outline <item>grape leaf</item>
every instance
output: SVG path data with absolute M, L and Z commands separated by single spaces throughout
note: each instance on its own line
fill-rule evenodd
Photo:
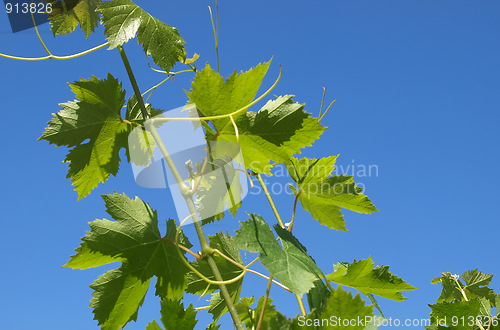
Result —
M 241 321 L 245 324 L 248 329 L 254 329 L 258 324 L 264 303 L 264 297 L 262 296 L 259 300 L 255 309 L 250 306 L 255 302 L 253 295 L 251 298 L 243 297 L 235 306 Z M 269 297 L 266 302 L 266 308 L 264 314 L 262 323 L 264 326 L 275 316 L 277 312 L 274 305 L 272 304 L 273 300 Z
M 227 115 L 236 111 L 251 103 L 254 99 L 256 94 L 269 67 L 270 61 L 259 65 L 245 72 L 236 73 L 236 71 L 226 80 L 218 73 L 212 69 L 208 63 L 204 69 L 197 73 L 192 85 L 192 90 L 186 93 L 190 99 L 196 106 L 201 116 L 212 116 Z M 212 120 L 216 131 L 222 131 L 227 125 L 231 125 L 230 117 Z M 236 122 L 241 118 L 245 116 L 245 111 L 233 117 Z
M 330 295 L 330 292 L 322 280 L 316 280 L 314 283 L 314 287 L 307 293 L 307 297 L 310 310 L 312 315 L 316 318 L 318 318 L 325 307 L 327 300 Z
M 213 317 L 214 323 L 216 322 L 228 311 L 227 306 L 219 291 L 213 293 L 210 302 L 210 307 L 209 311 Z M 237 303 L 241 292 L 241 284 L 236 291 L 231 292 L 231 297 L 233 304 Z
M 496 295 L 493 290 L 488 287 L 493 277 L 494 276 L 483 272 L 476 270 L 470 270 L 462 274 L 462 279 L 465 281 L 466 285 L 465 289 L 467 293 L 471 292 L 473 296 L 477 296 L 487 298 L 491 303 L 495 304 Z
M 103 14 L 102 21 L 105 27 L 105 33 L 110 44 L 109 49 L 113 49 L 124 44 L 137 35 L 138 40 L 147 56 L 151 56 L 156 64 L 160 66 L 163 70 L 168 71 L 173 67 L 176 62 L 185 60 L 186 54 L 184 46 L 185 42 L 181 37 L 177 29 L 158 20 L 142 9 L 130 0 L 114 0 L 102 3 L 97 10 Z
M 373 316 L 373 306 L 365 306 L 365 302 L 361 298 L 359 294 L 356 294 L 353 298 L 351 293 L 343 290 L 340 285 L 338 288 L 332 291 L 327 301 L 326 307 L 323 311 L 319 320 L 324 319 L 329 319 L 329 325 L 320 324 L 319 329 L 344 329 L 346 326 L 342 322 L 342 320 L 353 320 L 356 322 L 349 324 L 349 329 L 364 329 L 365 327 L 364 322 L 358 322 L 358 320 L 364 321 L 366 316 Z
M 173 300 L 181 299 L 187 284 L 186 274 L 188 270 L 179 256 L 175 247 L 172 242 L 175 238 L 176 228 L 175 221 L 170 219 L 167 223 L 167 231 L 166 236 L 162 237 L 159 231 L 156 211 L 152 210 L 149 205 L 138 199 L 130 199 L 125 195 L 116 194 L 102 195 L 106 205 L 106 210 L 115 221 L 105 220 L 96 220 L 90 223 L 91 230 L 82 239 L 82 243 L 65 267 L 80 269 L 99 266 L 108 263 L 112 258 L 122 262 L 122 266 L 117 269 L 105 272 L 91 286 L 94 291 L 91 303 L 95 317 L 103 329 L 118 329 L 137 317 L 138 310 L 143 301 L 152 277 L 157 276 L 156 289 L 156 295 Z M 189 248 L 192 246 L 184 235 L 180 235 L 180 243 Z M 103 257 L 94 258 L 96 254 Z
M 243 265 L 239 251 L 232 237 L 228 234 L 225 235 L 221 232 L 213 236 L 209 236 L 209 242 L 211 247 L 220 251 L 237 263 Z M 212 285 L 207 289 L 208 284 L 204 280 L 200 278 L 193 272 L 188 272 L 188 283 L 187 292 L 195 294 L 210 293 L 218 289 L 217 286 Z M 220 271 L 223 280 L 229 280 L 241 274 L 242 269 L 215 253 L 213 257 Z M 194 268 L 208 278 L 215 281 L 216 280 L 211 270 L 206 261 L 195 261 L 191 263 Z M 238 291 L 242 284 L 242 279 L 226 286 L 229 292 Z
M 295 293 L 301 295 L 307 292 L 314 286 L 314 282 L 318 279 L 318 269 L 313 260 L 307 253 L 305 249 L 296 239 L 291 233 L 284 234 L 284 230 L 276 230 L 283 244 L 283 250 L 280 246 L 273 234 L 271 229 L 261 216 L 253 214 L 249 214 L 251 218 L 245 222 L 241 222 L 241 227 L 237 232 L 235 239 L 237 245 L 242 249 L 251 252 L 260 253 L 260 260 L 264 267 L 277 279 Z
M 368 197 L 361 192 L 362 189 L 354 182 L 352 176 L 340 175 L 334 175 L 330 176 L 334 169 L 337 156 L 322 158 L 323 159 L 305 158 L 300 159 L 292 158 L 287 166 L 288 172 L 297 185 L 298 189 L 294 187 L 290 187 L 298 197 L 303 208 L 311 213 L 312 217 L 324 225 L 331 229 L 346 231 L 345 222 L 340 209 L 343 208 L 360 213 L 371 213 L 378 211 Z
M 210 311 L 213 315 L 214 320 L 217 321 L 222 315 L 228 311 L 226 304 L 218 292 L 212 293 L 219 288 L 213 285 L 209 285 L 195 274 L 192 272 L 188 272 L 188 286 L 186 291 L 194 294 L 213 293 L 210 306 Z M 209 242 L 211 247 L 218 250 L 236 262 L 243 265 L 241 258 L 240 252 L 233 239 L 229 234 L 218 233 L 213 236 L 209 236 Z M 242 270 L 241 268 L 228 261 L 216 253 L 213 256 L 223 280 L 230 280 L 241 274 Z M 195 261 L 190 264 L 206 277 L 212 280 L 216 280 L 211 269 L 206 261 Z M 243 278 L 233 283 L 225 285 L 230 294 L 234 302 L 238 301 L 242 286 Z
M 441 283 L 442 285 L 442 291 L 440 295 L 437 300 L 437 302 L 443 302 L 462 301 L 462 296 L 461 292 L 458 288 L 452 274 L 449 272 L 443 272 L 441 277 L 436 278 L 430 283 L 434 284 Z M 462 282 L 458 280 L 461 286 L 464 286 Z
M 429 305 L 431 309 L 431 324 L 440 326 L 445 325 L 450 326 L 454 329 L 472 329 L 475 324 L 470 324 L 471 320 L 475 320 L 476 316 L 478 316 L 480 305 L 478 300 L 473 300 L 469 301 L 445 302 Z
M 180 301 L 172 301 L 164 298 L 161 302 L 161 320 L 166 330 L 193 330 L 197 323 L 196 316 L 196 312 L 191 303 L 186 310 L 183 305 Z
M 128 99 L 127 104 L 127 108 L 125 118 L 130 121 L 141 126 L 144 122 L 144 120 L 140 105 L 135 94 L 130 98 Z M 164 111 L 159 109 L 152 108 L 151 104 L 145 102 L 145 105 L 147 112 L 150 117 L 160 116 Z
M 49 15 L 49 19 L 51 23 L 51 28 L 54 36 L 61 35 L 65 35 L 74 31 L 79 23 L 81 28 L 84 32 L 87 39 L 90 34 L 95 30 L 99 23 L 99 13 L 95 12 L 101 1 L 101 0 L 44 0 L 42 1 L 52 5 L 52 11 Z
M 224 218 L 224 211 L 227 206 L 234 218 L 241 204 L 241 198 L 243 191 L 240 181 L 241 172 L 234 168 L 232 160 L 227 154 L 223 157 L 209 162 L 211 172 L 204 174 L 200 186 L 196 192 L 196 197 L 195 202 L 201 218 L 204 224 L 209 223 Z
M 146 330 L 163 330 L 154 319 L 152 322 L 150 322 L 146 328 Z
M 407 299 L 402 295 L 400 291 L 408 291 L 416 289 L 395 275 L 388 271 L 389 266 L 379 266 L 375 267 L 371 257 L 365 260 L 355 261 L 351 264 L 347 264 L 339 263 L 334 266 L 334 272 L 326 277 L 331 281 L 338 284 L 354 288 L 365 294 L 371 294 L 394 300 L 401 301 Z
M 59 146 L 73 147 L 68 154 L 65 160 L 69 165 L 67 178 L 71 179 L 80 199 L 88 195 L 98 184 L 107 180 L 110 174 L 117 175 L 120 160 L 119 153 L 120 149 L 127 146 L 127 136 L 130 129 L 128 125 L 121 120 L 120 111 L 124 102 L 125 93 L 121 88 L 121 84 L 109 73 L 107 79 L 101 80 L 93 76 L 90 80 L 83 80 L 69 84 L 78 100 L 60 104 L 62 110 L 55 114 L 40 138 Z
M 256 113 L 250 111 L 234 114 L 233 118 L 238 129 L 238 137 L 229 117 L 212 120 L 217 135 L 207 129 L 207 141 L 227 141 L 240 144 L 245 164 L 255 172 L 270 174 L 271 162 L 278 163 L 284 162 L 294 154 L 299 153 L 301 148 L 311 145 L 321 134 L 325 129 L 319 122 L 304 111 L 304 104 L 294 103 L 290 94 L 270 101 Z M 191 101 L 195 104 L 201 116 L 213 116 L 228 115 L 237 111 L 252 102 L 268 69 L 270 61 L 255 67 L 246 72 L 234 72 L 226 81 L 208 65 L 200 72 L 196 76 L 193 82 L 191 91 L 187 93 Z
M 246 167 L 255 172 L 270 174 L 273 163 L 284 163 L 295 154 L 300 153 L 302 148 L 312 145 L 319 137 L 326 128 L 308 113 L 304 111 L 304 104 L 295 103 L 292 99 L 293 95 L 285 95 L 269 101 L 256 113 L 248 111 L 246 115 L 237 122 L 238 132 L 237 138 L 233 125 L 226 125 L 217 137 L 217 141 L 229 141 L 240 145 Z
M 125 100 L 125 93 L 122 89 L 122 85 L 109 73 L 107 79 L 101 80 L 93 76 L 88 80 L 82 80 L 69 84 L 77 99 L 60 105 L 63 109 L 54 115 L 40 138 L 58 146 L 66 146 L 71 148 L 65 160 L 69 165 L 67 178 L 71 179 L 78 194 L 78 200 L 84 198 L 101 183 L 106 182 L 111 174 L 116 176 L 119 168 L 120 158 L 119 153 L 122 148 L 126 149 L 127 157 L 129 157 L 128 137 L 131 131 L 137 132 L 140 130 L 133 130 L 133 125 L 141 125 L 143 121 L 142 116 L 139 112 L 135 97 L 131 98 L 127 105 L 127 111 L 123 121 L 120 115 L 121 110 Z M 142 153 L 146 155 L 145 162 L 149 161 L 151 146 L 147 148 L 143 146 Z M 150 115 L 158 114 L 162 110 L 154 109 L 147 105 L 147 110 Z M 153 137 L 149 136 L 149 144 L 154 145 Z

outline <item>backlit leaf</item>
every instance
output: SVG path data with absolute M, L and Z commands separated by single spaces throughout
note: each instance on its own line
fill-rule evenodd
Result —
M 291 187 L 297 197 L 299 193 L 299 200 L 304 209 L 310 212 L 313 218 L 317 220 L 322 224 L 332 229 L 347 231 L 341 210 L 343 208 L 360 213 L 371 213 L 378 211 L 368 197 L 361 192 L 361 188 L 354 182 L 352 176 L 342 175 L 330 175 L 335 167 L 335 163 L 337 156 L 322 158 L 323 159 L 305 158 L 300 159 L 292 158 L 287 168 L 290 175 L 299 188 Z
M 371 258 L 365 260 L 355 261 L 351 264 L 347 264 L 339 263 L 334 266 L 334 272 L 326 277 L 331 281 L 335 283 L 357 289 L 364 294 L 371 294 L 380 296 L 389 299 L 400 301 L 407 299 L 402 295 L 400 291 L 408 291 L 416 289 L 389 271 L 387 266 L 380 266 L 374 267 L 374 263 Z
M 142 9 L 130 0 L 114 0 L 105 2 L 100 5 L 98 10 L 103 16 L 102 20 L 105 27 L 105 33 L 110 44 L 109 49 L 112 49 L 122 45 L 132 39 L 137 33 L 138 40 L 147 56 L 151 56 L 156 64 L 160 66 L 163 70 L 168 71 L 173 67 L 176 62 L 185 60 L 186 56 L 184 45 L 184 41 L 179 34 L 177 29 L 158 20 Z

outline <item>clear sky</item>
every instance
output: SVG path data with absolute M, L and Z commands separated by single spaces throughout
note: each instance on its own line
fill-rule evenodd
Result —
M 272 84 L 282 64 L 283 76 L 273 94 L 295 94 L 297 102 L 305 102 L 308 111 L 318 115 L 323 85 L 327 90 L 327 100 L 338 99 L 324 121 L 329 128 L 315 145 L 304 152 L 309 158 L 340 154 L 338 162 L 344 170 L 372 166 L 372 174 L 355 173 L 380 212 L 373 215 L 361 215 L 345 211 L 348 233 L 332 231 L 321 226 L 299 207 L 294 232 L 326 274 L 332 272 L 332 263 L 372 257 L 376 264 L 390 265 L 390 270 L 420 290 L 403 294 L 410 298 L 402 303 L 378 299 L 385 314 L 393 318 L 426 318 L 441 289 L 429 283 L 443 271 L 457 273 L 476 268 L 496 275 L 491 286 L 499 290 L 498 241 L 499 170 L 500 110 L 498 99 L 500 87 L 500 1 L 445 0 L 225 1 L 220 2 L 220 49 L 221 71 L 227 77 L 234 69 L 245 70 L 273 57 L 273 62 L 263 86 Z M 21 62 L 0 58 L 1 89 L 3 128 L 0 132 L 2 151 L 0 158 L 2 225 L 0 287 L 0 329 L 16 330 L 41 329 L 98 329 L 88 305 L 92 293 L 88 286 L 105 268 L 79 271 L 62 268 L 88 228 L 87 222 L 107 216 L 100 194 L 116 191 L 131 196 L 137 195 L 157 209 L 162 220 L 175 216 L 168 190 L 139 188 L 134 182 L 130 166 L 123 163 L 117 178 L 113 178 L 79 203 L 69 180 L 65 179 L 67 166 L 61 163 L 68 150 L 37 141 L 53 112 L 59 111 L 58 103 L 74 100 L 66 83 L 94 75 L 102 79 L 110 72 L 121 80 L 130 96 L 131 89 L 117 51 L 100 50 L 85 57 L 67 61 Z M 199 68 L 207 61 L 215 66 L 213 35 L 207 7 L 212 1 L 155 1 L 137 0 L 138 4 L 161 20 L 178 28 L 186 42 L 189 55 L 200 53 Z M 33 30 L 12 34 L 6 15 L 3 11 L 0 15 L 0 52 L 22 56 L 45 56 Z M 79 29 L 70 36 L 54 39 L 46 23 L 41 28 L 42 36 L 53 53 L 63 55 L 79 52 L 104 42 L 102 27 L 87 41 Z M 182 89 L 189 89 L 192 75 L 187 74 L 160 88 L 150 100 L 156 108 L 171 109 L 183 105 L 188 100 Z M 125 46 L 143 92 L 165 77 L 148 69 L 148 60 L 133 39 Z M 275 219 L 263 196 L 249 194 L 236 220 L 246 220 L 244 210 L 258 212 L 272 224 Z M 159 303 L 151 291 L 139 313 L 139 322 L 129 324 L 125 329 L 142 329 L 154 318 L 158 319 Z M 279 310 L 291 317 L 299 313 L 295 300 L 274 287 L 271 293 Z M 259 297 L 265 293 L 266 281 L 249 274 L 242 293 Z M 283 193 L 277 196 L 278 207 L 287 219 L 292 214 L 293 198 Z M 206 230 L 234 230 L 238 224 L 229 217 Z M 276 184 L 275 190 L 291 180 L 285 176 L 267 179 Z M 207 317 L 199 320 L 200 327 L 210 322 Z M 203 300 L 193 302 L 197 306 L 207 305 Z

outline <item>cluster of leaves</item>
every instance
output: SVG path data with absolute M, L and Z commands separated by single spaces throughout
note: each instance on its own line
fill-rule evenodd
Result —
M 464 272 L 460 277 L 449 272 L 442 273 L 442 276 L 434 279 L 431 284 L 442 283 L 442 291 L 435 304 L 429 305 L 431 308 L 431 325 L 425 328 L 432 330 L 443 329 L 478 329 L 485 330 L 500 329 L 500 314 L 498 309 L 500 305 L 500 295 L 495 293 L 493 289 L 489 288 L 493 275 L 484 273 L 476 269 Z M 491 309 L 495 308 L 495 312 Z
M 95 220 L 66 267 L 85 269 L 121 261 L 121 266 L 100 276 L 91 286 L 94 291 L 91 303 L 95 317 L 102 329 L 119 329 L 136 319 L 152 278 L 156 279 L 156 294 L 161 300 L 161 322 L 165 329 L 193 329 L 196 324 L 196 312 L 192 305 L 185 307 L 182 301 L 185 292 L 198 295 L 212 294 L 209 312 L 214 316 L 208 329 L 218 329 L 217 322 L 233 302 L 242 322 L 249 328 L 255 328 L 260 321 L 265 329 L 294 329 L 300 326 L 300 317 L 290 319 L 278 312 L 268 297 L 260 297 L 256 308 L 251 308 L 255 298 L 241 297 L 243 279 L 235 280 L 226 286 L 232 302 L 224 300 L 218 287 L 203 280 L 197 273 L 212 281 L 217 279 L 205 257 L 189 250 L 192 246 L 172 219 L 167 221 L 167 230 L 164 236 L 160 233 L 156 211 L 137 197 L 133 200 L 123 194 L 103 195 L 107 211 L 113 220 Z M 292 188 L 297 199 L 313 218 L 330 229 L 347 231 L 341 208 L 361 213 L 371 213 L 378 211 L 349 175 L 332 175 L 337 156 L 318 159 L 296 158 L 303 148 L 311 146 L 326 129 L 317 118 L 305 111 L 305 105 L 294 101 L 292 95 L 277 96 L 255 112 L 248 109 L 256 97 L 271 62 L 267 61 L 245 72 L 235 72 L 226 80 L 208 65 L 200 71 L 191 66 L 196 74 L 187 95 L 190 102 L 195 104 L 200 117 L 219 117 L 202 123 L 207 143 L 228 142 L 238 145 L 243 156 L 240 164 L 253 175 L 270 174 L 273 165 L 281 163 L 286 165 L 295 184 Z M 289 228 L 276 225 L 272 228 L 259 214 L 249 214 L 249 219 L 242 223 L 234 236 L 222 232 L 208 238 L 210 247 L 218 252 L 211 255 L 224 281 L 235 279 L 247 266 L 241 256 L 241 251 L 258 254 L 261 263 L 280 284 L 295 295 L 307 295 L 310 313 L 302 318 L 354 318 L 374 315 L 373 306 L 381 312 L 374 296 L 403 301 L 402 292 L 415 289 L 389 271 L 387 266 L 376 266 L 370 258 L 350 263 L 337 263 L 332 273 L 326 276 Z M 128 98 L 119 81 L 110 74 L 105 80 L 93 77 L 69 84 L 76 100 L 60 104 L 62 110 L 55 114 L 40 138 L 56 145 L 71 148 L 65 160 L 69 164 L 68 175 L 81 199 L 119 170 L 121 149 L 125 149 L 129 162 L 132 149 L 127 142 L 135 127 L 146 127 L 138 94 Z M 187 63 L 183 40 L 176 29 L 156 19 L 129 0 L 84 0 L 57 2 L 51 19 L 54 35 L 71 34 L 79 23 L 87 37 L 94 29 L 101 18 L 110 49 L 119 48 L 136 35 L 145 52 L 159 67 L 168 72 L 177 62 Z M 232 193 L 242 194 L 237 189 L 230 194 L 212 195 L 215 180 L 201 180 L 195 201 L 202 218 L 208 207 L 230 205 L 234 217 L 241 203 L 231 203 Z M 373 305 L 366 305 L 359 293 L 354 295 L 342 287 L 350 287 L 367 296 Z M 146 104 L 147 116 L 153 117 L 163 112 Z M 221 161 L 225 155 L 215 153 L 211 165 Z M 148 324 L 148 330 L 162 329 L 157 321 Z M 197 172 L 192 179 L 197 179 L 203 166 L 196 166 Z M 209 221 L 221 219 L 224 213 L 211 217 Z M 127 109 L 122 116 L 122 109 L 125 104 Z

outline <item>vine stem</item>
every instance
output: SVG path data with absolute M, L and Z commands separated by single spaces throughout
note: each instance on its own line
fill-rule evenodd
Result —
M 109 41 L 105 43 L 100 45 L 82 52 L 76 54 L 65 56 L 49 55 L 42 57 L 31 58 L 9 55 L 1 53 L 0 52 L 0 57 L 2 57 L 10 59 L 26 61 L 39 61 L 46 60 L 50 59 L 61 60 L 73 59 L 90 53 L 105 47 L 109 45 Z
M 296 209 L 297 204 L 299 196 L 300 196 L 301 192 L 300 190 L 296 195 L 293 208 L 292 218 L 290 224 L 288 228 L 289 231 L 292 232 L 295 219 Z
M 216 23 L 214 23 L 213 15 L 212 10 L 210 6 L 208 7 L 209 9 L 212 25 L 214 34 L 215 44 L 216 55 L 217 67 L 217 72 L 219 72 L 219 51 L 218 47 L 219 31 L 219 7 L 218 0 L 216 0 Z
M 279 224 L 282 228 L 285 228 L 284 224 L 278 211 L 270 193 L 263 179 L 262 178 L 261 174 L 257 174 L 257 176 L 258 180 L 261 185 L 266 196 L 270 204 L 276 218 Z
M 212 250 L 207 240 L 203 230 L 201 222 L 197 214 L 196 208 L 186 185 L 166 148 L 153 123 L 145 121 L 145 127 L 149 130 L 169 167 L 178 185 L 188 207 L 189 211 L 192 215 L 193 222 L 199 239 L 203 257 L 207 262 L 214 276 L 217 281 L 224 281 L 212 255 Z M 125 67 L 143 116 L 145 120 L 149 118 L 146 108 L 133 72 L 123 47 L 119 45 L 118 49 Z M 219 287 L 221 295 L 227 306 L 233 320 L 234 324 L 238 330 L 243 330 L 244 328 L 235 307 L 226 285 L 220 284 Z
M 273 281 L 273 277 L 274 276 L 270 275 L 264 298 L 262 309 L 259 318 L 257 325 L 256 330 L 260 330 L 261 329 L 265 311 L 266 307 L 266 306 L 270 292 Z
M 261 174 L 257 174 L 258 181 L 259 181 L 272 209 L 279 224 L 283 229 L 286 229 L 283 222 L 270 193 L 269 192 L 265 183 L 263 179 L 262 178 Z M 306 317 L 307 313 L 303 302 L 302 297 L 297 294 L 295 294 L 302 316 Z

